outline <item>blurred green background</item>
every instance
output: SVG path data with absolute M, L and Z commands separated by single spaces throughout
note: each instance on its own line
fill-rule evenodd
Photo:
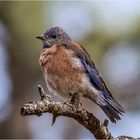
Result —
M 34 38 L 51 27 L 56 26 L 60 26 L 76 41 L 83 45 L 88 51 L 96 63 L 97 66 L 100 70 L 109 88 L 114 96 L 125 108 L 126 112 L 122 118 L 123 119 L 115 124 L 109 123 L 109 128 L 113 136 L 124 135 L 129 135 L 135 137 L 140 136 L 140 129 L 139 125 L 140 115 L 140 37 L 140 1 L 126 1 L 89 1 L 84 2 L 80 1 L 75 2 L 73 1 L 66 2 L 66 1 L 19 1 L 0 1 L 0 138 L 60 138 L 58 139 L 67 138 L 93 138 L 93 136 L 82 126 L 75 121 L 69 118 L 59 117 L 53 127 L 50 122 L 52 118 L 51 114 L 45 114 L 40 117 L 33 116 L 25 117 L 20 116 L 20 109 L 23 104 L 29 101 L 38 100 L 40 99 L 37 91 L 37 85 L 42 84 L 46 90 L 47 90 L 38 61 L 42 46 L 42 44 Z M 92 112 L 102 121 L 107 117 L 104 114 L 96 105 L 84 99 L 83 104 L 88 110 Z

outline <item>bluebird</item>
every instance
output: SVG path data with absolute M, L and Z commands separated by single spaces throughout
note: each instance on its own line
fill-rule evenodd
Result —
M 58 27 L 53 27 L 45 32 L 41 35 L 37 37 L 35 37 L 43 41 L 43 49 L 40 56 L 39 60 L 46 83 L 48 88 L 51 93 L 57 94 L 63 97 L 68 97 L 72 93 L 77 93 L 82 97 L 89 99 L 94 102 L 99 106 L 101 107 L 101 108 L 110 120 L 111 122 L 116 123 L 116 121 L 121 119 L 120 116 L 124 113 L 124 109 L 123 108 L 114 98 L 111 94 L 100 74 L 98 70 L 87 51 L 80 45 L 72 40 L 70 37 L 62 28 Z

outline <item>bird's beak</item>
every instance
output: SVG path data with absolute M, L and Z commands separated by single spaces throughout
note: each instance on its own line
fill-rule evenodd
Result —
M 44 36 L 42 35 L 38 35 L 40 36 L 35 37 L 41 40 L 44 40 Z

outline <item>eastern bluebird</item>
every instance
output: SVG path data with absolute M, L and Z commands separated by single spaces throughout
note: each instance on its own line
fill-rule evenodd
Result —
M 93 101 L 98 105 L 101 107 L 101 108 L 111 121 L 111 122 L 116 123 L 116 121 L 121 119 L 120 116 L 123 112 L 124 114 L 124 110 L 122 107 L 113 97 L 107 87 L 95 65 L 87 51 L 80 45 L 71 40 L 71 39 L 67 33 L 61 28 L 57 27 L 53 27 L 41 35 L 35 38 L 41 39 L 43 42 L 43 50 L 41 53 L 39 61 L 40 64 L 44 75 L 47 86 L 50 92 L 56 93 L 64 97 L 68 97 L 70 93 L 77 93 L 81 96 L 85 98 L 87 98 Z

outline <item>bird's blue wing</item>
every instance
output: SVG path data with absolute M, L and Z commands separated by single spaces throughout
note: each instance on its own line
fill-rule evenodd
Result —
M 99 74 L 97 70 L 94 68 L 93 68 L 86 63 L 85 61 L 81 59 L 81 62 L 84 67 L 84 68 L 90 79 L 90 81 L 94 86 L 96 89 L 101 90 L 103 89 L 103 83 L 101 82 L 99 78 Z
M 94 87 L 98 90 L 103 91 L 101 93 L 103 94 L 105 98 L 112 98 L 112 96 L 106 86 L 96 67 L 94 66 L 96 65 L 89 66 L 91 65 L 87 63 L 89 62 L 84 61 L 86 60 L 80 59 L 82 64 L 83 65 L 86 72 L 89 77 L 90 81 Z

